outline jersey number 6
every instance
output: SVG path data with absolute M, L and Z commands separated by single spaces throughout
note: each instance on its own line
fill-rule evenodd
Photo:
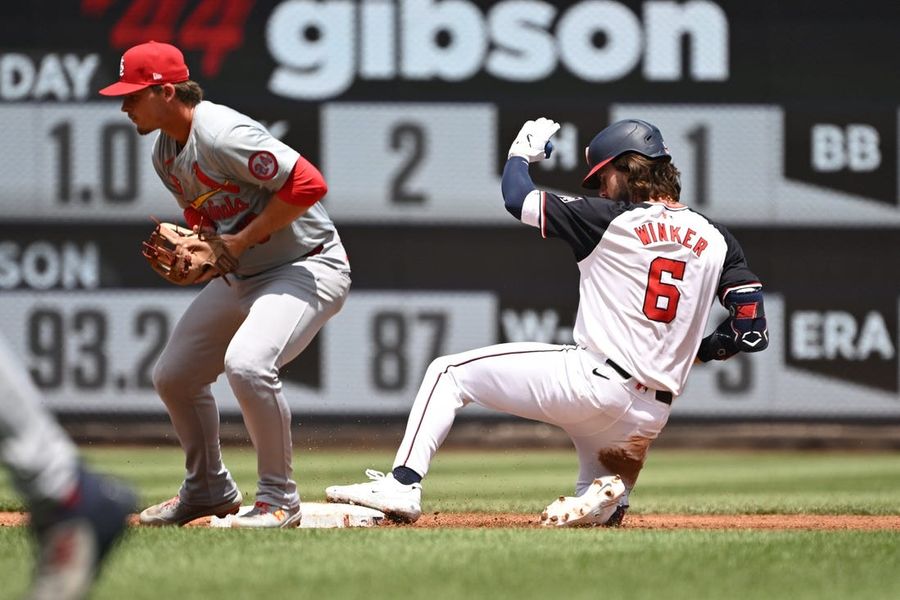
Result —
M 668 273 L 673 280 L 683 280 L 686 262 L 658 257 L 651 262 L 648 274 L 648 281 L 643 304 L 643 313 L 651 320 L 665 323 L 669 323 L 675 318 L 680 295 L 678 288 L 670 283 L 665 283 L 661 280 L 663 273 Z

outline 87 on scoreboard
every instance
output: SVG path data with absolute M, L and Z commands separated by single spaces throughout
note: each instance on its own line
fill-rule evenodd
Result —
M 323 348 L 323 384 L 319 400 L 323 402 L 326 409 L 392 411 L 405 411 L 411 403 L 429 362 L 439 356 L 497 343 L 497 300 L 494 294 L 486 292 L 434 292 L 356 291 L 351 293 L 342 312 L 329 322 L 321 333 Z

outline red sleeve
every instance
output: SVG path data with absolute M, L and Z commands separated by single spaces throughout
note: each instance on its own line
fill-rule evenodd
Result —
M 327 192 L 327 185 L 322 175 L 317 168 L 301 156 L 297 160 L 285 184 L 276 193 L 279 198 L 290 204 L 301 206 L 311 206 L 323 198 Z

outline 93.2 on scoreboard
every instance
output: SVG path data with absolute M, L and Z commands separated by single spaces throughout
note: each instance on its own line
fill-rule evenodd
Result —
M 31 292 L 12 291 L 4 294 L 4 302 L 0 314 L 6 334 L 23 359 L 34 383 L 52 400 L 56 397 L 79 405 L 83 399 L 79 396 L 103 398 L 113 402 L 118 397 L 126 408 L 131 404 L 125 398 L 157 404 L 152 382 L 152 369 L 174 326 L 194 294 L 181 291 L 149 295 L 144 292 L 84 292 L 44 293 L 38 296 Z

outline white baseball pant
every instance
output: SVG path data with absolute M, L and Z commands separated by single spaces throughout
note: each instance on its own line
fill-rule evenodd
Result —
M 302 352 L 325 323 L 342 308 L 351 284 L 344 249 L 339 243 L 319 255 L 279 267 L 250 278 L 232 279 L 230 287 L 220 279 L 213 280 L 198 294 L 176 326 L 155 367 L 153 379 L 157 391 L 166 406 L 186 456 L 186 477 L 179 493 L 183 502 L 195 505 L 213 505 L 236 497 L 238 488 L 222 461 L 219 436 L 219 414 L 210 386 L 223 371 L 241 407 L 244 421 L 257 453 L 258 480 L 256 500 L 279 506 L 296 507 L 300 501 L 292 473 L 291 413 L 282 391 L 279 369 Z
M 621 502 L 625 504 L 643 465 L 650 445 L 666 424 L 671 406 L 656 399 L 654 391 L 635 384 L 633 378 L 626 379 L 606 362 L 606 357 L 580 347 L 530 343 L 510 343 L 491 346 L 436 359 L 429 367 L 413 404 L 405 432 L 393 466 L 406 466 L 424 477 L 435 453 L 450 431 L 457 411 L 470 403 L 517 416 L 558 426 L 567 432 L 575 445 L 580 465 L 575 490 L 580 496 L 595 478 L 614 474 L 621 475 L 627 491 Z

